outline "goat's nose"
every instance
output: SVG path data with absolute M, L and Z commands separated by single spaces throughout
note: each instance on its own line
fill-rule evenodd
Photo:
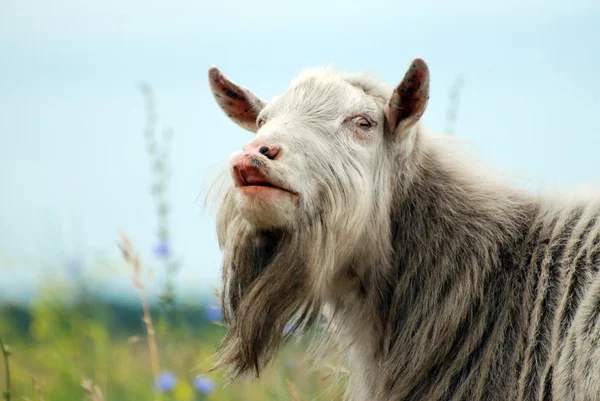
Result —
M 263 155 L 272 160 L 274 160 L 281 152 L 281 147 L 276 145 L 262 143 L 256 144 L 251 143 L 244 148 L 245 151 L 251 151 L 257 152 Z
M 271 146 L 264 145 L 259 148 L 259 152 L 267 157 L 272 160 L 275 159 L 282 149 L 278 146 L 271 145 Z

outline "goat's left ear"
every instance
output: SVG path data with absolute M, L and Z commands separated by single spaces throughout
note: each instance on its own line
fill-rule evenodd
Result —
M 265 106 L 267 102 L 262 99 L 247 89 L 229 80 L 217 67 L 213 66 L 209 70 L 208 77 L 212 93 L 217 103 L 229 118 L 241 127 L 253 133 L 257 132 L 256 120 L 260 112 Z
M 425 110 L 429 99 L 429 87 L 430 79 L 428 66 L 422 58 L 416 58 L 411 64 L 402 81 L 394 90 L 384 109 L 387 125 L 387 131 L 389 135 L 400 138 L 406 135 L 407 131 L 418 122 Z

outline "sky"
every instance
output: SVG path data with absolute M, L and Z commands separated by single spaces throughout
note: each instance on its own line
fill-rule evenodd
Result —
M 482 156 L 533 189 L 559 188 L 567 190 L 585 182 L 600 186 L 600 127 L 598 94 L 600 90 L 600 2 L 593 0 L 400 1 L 396 0 L 344 1 L 308 0 L 292 3 L 275 0 L 233 2 L 112 0 L 96 1 L 66 0 L 47 1 L 5 0 L 0 8 L 0 256 L 0 300 L 20 300 L 39 295 L 42 285 L 69 275 L 69 260 L 82 259 L 86 273 L 105 294 L 121 297 L 136 296 L 125 267 L 119 262 L 117 228 L 124 229 L 136 243 L 146 267 L 160 273 L 160 265 L 151 252 L 156 242 L 156 223 L 150 190 L 150 166 L 143 135 L 145 111 L 138 84 L 147 81 L 154 90 L 160 126 L 173 129 L 170 182 L 172 249 L 183 264 L 176 281 L 181 296 L 194 299 L 219 284 L 220 255 L 215 232 L 215 209 L 204 209 L 201 194 L 228 157 L 251 139 L 251 135 L 228 120 L 216 105 L 208 89 L 207 69 L 215 64 L 227 75 L 267 100 L 282 92 L 303 68 L 331 65 L 346 71 L 370 70 L 391 84 L 399 82 L 413 57 L 424 57 L 431 70 L 430 102 L 422 123 L 434 130 L 444 130 L 449 90 L 459 75 L 465 77 L 454 134 L 467 141 Z

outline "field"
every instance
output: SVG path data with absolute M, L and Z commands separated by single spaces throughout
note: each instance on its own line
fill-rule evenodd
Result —
M 207 373 L 211 365 L 211 357 L 226 329 L 217 323 L 221 312 L 212 305 L 175 308 L 168 313 L 161 313 L 161 307 L 152 308 L 153 327 L 156 331 L 157 358 L 158 366 L 154 367 L 143 317 L 144 311 L 140 306 L 106 302 L 99 299 L 80 297 L 77 301 L 66 304 L 51 295 L 57 292 L 77 290 L 63 286 L 44 289 L 48 295 L 29 308 L 5 304 L 0 310 L 0 329 L 10 368 L 10 389 L 6 399 L 59 401 L 76 400 L 176 400 L 180 401 L 195 400 L 331 400 L 340 399 L 339 384 L 334 381 L 326 370 L 310 372 L 311 365 L 304 356 L 305 345 L 302 341 L 292 342 L 283 348 L 277 360 L 258 381 L 246 380 L 227 385 L 220 371 Z M 0 388 L 5 389 L 7 384 L 5 365 L 1 364 Z

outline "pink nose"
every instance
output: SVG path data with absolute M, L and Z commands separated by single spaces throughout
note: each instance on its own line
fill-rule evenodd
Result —
M 268 159 L 273 160 L 279 156 L 281 152 L 281 147 L 279 146 L 265 143 L 261 143 L 257 142 L 258 143 L 251 143 L 243 148 L 244 151 L 250 153 L 259 153 L 267 157 Z

